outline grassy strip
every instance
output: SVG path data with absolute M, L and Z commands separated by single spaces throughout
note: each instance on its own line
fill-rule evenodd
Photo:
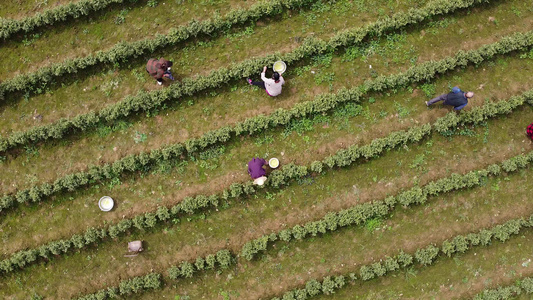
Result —
M 0 100 L 4 100 L 6 94 L 17 91 L 28 91 L 37 92 L 34 87 L 45 85 L 55 79 L 70 74 L 77 73 L 89 67 L 101 64 L 113 64 L 123 62 L 129 59 L 142 56 L 168 46 L 177 44 L 186 40 L 202 35 L 209 35 L 228 28 L 251 21 L 255 21 L 261 18 L 280 14 L 286 9 L 294 9 L 307 6 L 317 0 L 274 0 L 256 4 L 247 9 L 235 9 L 229 12 L 223 17 L 218 16 L 201 22 L 193 20 L 189 24 L 170 29 L 168 35 L 159 35 L 154 39 L 146 39 L 129 43 L 125 42 L 119 43 L 109 50 L 105 51 L 100 51 L 82 58 L 71 59 L 42 68 L 34 73 L 19 75 L 0 84 Z
M 533 277 L 527 277 L 520 280 L 513 285 L 508 286 L 504 287 L 500 287 L 493 289 L 486 289 L 477 295 L 472 299 L 477 300 L 500 300 L 513 299 L 517 296 L 521 295 L 523 291 L 527 294 L 533 294 Z
M 151 273 L 144 276 L 140 276 L 125 280 L 121 281 L 118 287 L 112 287 L 98 291 L 98 292 L 91 294 L 78 298 L 80 300 L 95 300 L 114 299 L 120 296 L 128 296 L 134 294 L 138 294 L 151 289 L 159 289 L 162 285 L 161 274 L 157 273 Z
M 442 243 L 440 248 L 435 245 L 430 245 L 424 248 L 419 248 L 413 255 L 400 251 L 398 255 L 394 257 L 386 257 L 378 262 L 368 265 L 362 266 L 359 270 L 359 274 L 351 273 L 346 275 L 332 276 L 328 276 L 319 281 L 314 279 L 307 282 L 303 288 L 291 290 L 287 292 L 281 297 L 274 297 L 270 300 L 298 300 L 307 299 L 322 294 L 328 295 L 345 286 L 348 280 L 353 282 L 357 280 L 367 281 L 379 277 L 384 276 L 388 273 L 407 268 L 412 266 L 416 263 L 423 266 L 428 266 L 434 263 L 438 259 L 439 255 L 450 257 L 457 254 L 463 253 L 477 246 L 488 246 L 494 241 L 506 242 L 511 236 L 519 234 L 521 230 L 533 227 L 533 215 L 526 219 L 515 219 L 488 229 L 484 229 L 476 233 L 470 233 L 466 235 L 459 235 Z M 533 292 L 533 281 L 532 279 L 523 282 L 524 289 L 529 293 Z M 493 297 L 493 295 L 511 295 L 514 290 L 504 293 L 492 294 L 486 298 L 474 298 L 477 299 L 506 299 L 508 298 Z
M 259 251 L 265 251 L 270 243 L 280 239 L 287 242 L 294 239 L 300 240 L 310 236 L 315 236 L 336 230 L 347 226 L 360 225 L 373 218 L 386 216 L 395 208 L 395 204 L 399 203 L 406 207 L 416 204 L 424 204 L 428 196 L 437 196 L 441 194 L 461 189 L 470 188 L 482 184 L 484 177 L 501 175 L 502 170 L 509 173 L 528 167 L 533 161 L 533 151 L 526 156 L 520 155 L 504 161 L 500 165 L 494 164 L 485 169 L 470 172 L 464 175 L 453 174 L 449 177 L 431 182 L 421 188 L 416 187 L 380 201 L 355 206 L 337 213 L 328 213 L 323 219 L 301 225 L 297 225 L 290 229 L 267 235 L 249 242 L 244 245 L 239 255 L 232 254 L 229 250 L 223 249 L 214 254 L 209 255 L 205 258 L 199 257 L 192 262 L 183 261 L 177 266 L 170 267 L 167 271 L 171 279 L 189 278 L 198 272 L 215 268 L 226 269 L 237 262 L 240 257 L 250 260 L 254 258 Z M 477 245 L 489 245 L 494 237 L 502 242 L 509 239 L 511 235 L 518 233 L 522 227 L 533 227 L 533 215 L 528 220 L 520 219 L 512 220 L 487 230 L 482 230 L 478 233 L 472 233 L 465 236 L 458 236 L 444 242 L 440 249 L 433 245 L 415 251 L 414 259 L 423 265 L 429 265 L 433 263 L 440 252 L 448 256 L 458 253 L 463 253 L 471 247 Z M 387 258 L 383 261 L 360 268 L 360 275 L 362 280 L 369 280 L 400 268 L 409 266 L 413 264 L 413 256 L 402 252 L 395 258 Z M 333 279 L 328 276 L 320 283 L 314 279 L 310 281 L 313 289 L 309 288 L 309 281 L 304 289 L 287 292 L 282 299 L 306 299 L 310 296 L 318 295 L 321 291 L 327 294 L 344 285 L 345 276 L 339 276 Z M 352 281 L 357 279 L 356 274 L 349 274 Z M 106 288 L 99 292 L 106 292 Z
M 113 163 L 100 166 L 91 166 L 88 171 L 83 171 L 66 175 L 57 179 L 52 183 L 44 183 L 19 191 L 15 194 L 5 194 L 0 199 L 0 211 L 13 207 L 18 203 L 40 202 L 46 197 L 58 192 L 71 191 L 96 181 L 117 177 L 126 172 L 135 172 L 161 161 L 178 158 L 183 155 L 199 151 L 218 143 L 224 143 L 236 136 L 256 133 L 266 129 L 288 124 L 291 119 L 303 117 L 315 113 L 325 112 L 342 103 L 359 101 L 363 94 L 372 91 L 381 91 L 395 87 L 401 87 L 413 82 L 431 79 L 437 75 L 459 67 L 464 67 L 471 63 L 478 64 L 499 54 L 503 54 L 527 48 L 533 44 L 533 30 L 524 34 L 520 33 L 504 38 L 498 42 L 483 46 L 477 49 L 466 52 L 460 50 L 456 55 L 437 61 L 430 61 L 411 68 L 405 72 L 389 76 L 380 76 L 374 80 L 367 81 L 361 86 L 350 89 L 342 89 L 336 94 L 318 95 L 315 100 L 298 104 L 289 110 L 280 109 L 267 116 L 261 115 L 250 118 L 232 127 L 227 126 L 208 132 L 201 137 L 188 140 L 184 143 L 175 144 L 164 148 L 127 156 Z M 453 117 L 448 121 L 453 123 Z
M 122 3 L 126 0 L 80 0 L 80 1 L 59 6 L 20 20 L 6 19 L 1 19 L 0 28 L 0 38 L 7 39 L 12 35 L 21 32 L 29 32 L 38 27 L 55 24 L 54 23 L 82 17 L 96 11 L 102 10 L 115 3 Z
M 40 258 L 50 259 L 54 255 L 58 255 L 96 243 L 102 242 L 106 237 L 114 238 L 137 229 L 142 230 L 152 228 L 161 223 L 178 217 L 182 214 L 190 214 L 209 207 L 217 207 L 221 199 L 237 198 L 243 195 L 249 195 L 257 192 L 257 186 L 253 186 L 251 182 L 244 183 L 234 183 L 219 195 L 201 195 L 194 197 L 186 197 L 181 203 L 169 208 L 161 206 L 156 211 L 137 216 L 132 219 L 124 219 L 115 225 L 104 228 L 88 228 L 83 235 L 75 234 L 71 238 L 51 242 L 34 249 L 22 250 L 15 253 L 10 257 L 0 262 L 0 272 L 9 273 L 39 261 Z M 378 156 L 387 150 L 393 149 L 411 142 L 417 142 L 430 135 L 433 130 L 449 130 L 461 124 L 472 123 L 479 123 L 489 118 L 503 114 L 507 114 L 527 101 L 533 101 L 533 90 L 527 92 L 522 96 L 515 96 L 506 101 L 491 103 L 478 107 L 459 116 L 459 120 L 453 118 L 454 122 L 448 122 L 447 128 L 441 120 L 448 120 L 450 115 L 456 116 L 454 112 L 438 119 L 434 124 L 440 124 L 439 127 L 428 124 L 412 128 L 408 131 L 395 132 L 384 138 L 379 138 L 364 146 L 353 145 L 347 149 L 343 149 L 321 161 L 315 161 L 308 166 L 301 166 L 290 164 L 279 170 L 273 171 L 266 183 L 266 186 L 278 187 L 289 184 L 293 180 L 307 175 L 312 172 L 319 173 L 326 172 L 325 168 L 345 167 L 352 164 L 360 158 L 369 159 Z M 242 254 L 251 259 L 258 249 L 252 249 L 252 254 Z M 411 200 L 400 200 L 400 204 L 409 205 Z M 507 166 L 505 170 L 512 169 Z
M 256 133 L 265 129 L 288 124 L 291 119 L 303 117 L 310 114 L 324 112 L 342 103 L 359 101 L 363 93 L 374 91 L 382 91 L 389 88 L 404 86 L 411 82 L 430 79 L 437 75 L 458 67 L 463 67 L 471 63 L 480 63 L 484 60 L 492 58 L 496 55 L 523 49 L 533 44 L 533 31 L 523 34 L 515 34 L 498 42 L 484 46 L 478 49 L 466 52 L 461 51 L 454 56 L 437 61 L 432 61 L 410 68 L 405 72 L 389 76 L 381 76 L 358 87 L 350 89 L 343 89 L 336 94 L 330 94 L 320 95 L 313 101 L 298 104 L 289 110 L 279 109 L 267 117 L 262 115 L 248 119 L 232 127 L 227 126 L 208 132 L 199 138 L 195 138 L 164 148 L 127 156 L 111 164 L 106 164 L 102 166 L 91 166 L 89 170 L 70 174 L 57 179 L 52 183 L 45 183 L 20 191 L 15 194 L 7 194 L 0 198 L 0 211 L 13 207 L 18 203 L 40 202 L 46 197 L 58 192 L 71 191 L 96 181 L 118 177 L 125 172 L 135 172 L 161 161 L 178 158 L 185 154 L 199 151 L 215 144 L 227 142 L 234 136 Z M 452 116 L 449 122 L 455 121 Z
M 86 131 L 94 128 L 101 122 L 111 122 L 137 112 L 146 111 L 160 107 L 167 101 L 196 93 L 209 88 L 215 88 L 232 80 L 249 76 L 265 65 L 280 59 L 289 64 L 294 63 L 309 56 L 325 52 L 337 50 L 341 48 L 359 43 L 369 36 L 380 36 L 392 30 L 396 30 L 411 24 L 419 23 L 435 16 L 449 13 L 488 1 L 480 0 L 461 0 L 452 2 L 439 0 L 429 3 L 422 9 L 412 9 L 405 13 L 401 12 L 358 29 L 345 31 L 336 35 L 326 42 L 318 39 L 309 38 L 299 47 L 293 51 L 283 55 L 275 54 L 264 57 L 247 60 L 230 68 L 222 68 L 212 71 L 209 75 L 185 79 L 180 83 L 174 84 L 167 89 L 148 92 L 141 92 L 134 96 L 128 96 L 118 103 L 108 106 L 97 113 L 93 112 L 76 116 L 71 119 L 65 118 L 53 123 L 13 133 L 6 138 L 0 140 L 0 152 L 32 142 L 44 141 L 50 139 L 59 139 L 68 134 L 79 131 Z

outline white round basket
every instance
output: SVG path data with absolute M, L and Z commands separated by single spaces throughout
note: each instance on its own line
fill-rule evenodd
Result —
M 280 73 L 278 74 L 283 74 L 286 70 L 287 66 L 286 65 L 283 61 L 276 61 L 273 65 L 273 69 L 274 71 Z
M 98 204 L 99 208 L 103 211 L 111 211 L 114 205 L 114 201 L 111 197 L 107 196 L 103 196 L 99 201 Z
M 268 163 L 270 167 L 274 169 L 278 167 L 279 167 L 279 160 L 276 158 L 272 158 L 270 159 L 269 159 Z

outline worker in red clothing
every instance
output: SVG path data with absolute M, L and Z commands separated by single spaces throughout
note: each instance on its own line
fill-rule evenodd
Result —
M 158 85 L 162 85 L 163 81 L 163 77 L 168 78 L 172 80 L 174 80 L 170 71 L 173 64 L 172 62 L 167 60 L 163 58 L 160 58 L 159 60 L 151 58 L 148 62 L 146 66 L 146 69 L 149 74 L 155 79 L 156 79 Z
M 267 178 L 265 169 L 263 169 L 263 166 L 267 164 L 267 163 L 265 159 L 257 158 L 254 157 L 248 164 L 248 172 L 254 181 L 254 184 L 261 185 L 263 185 Z
M 526 132 L 530 139 L 531 138 L 533 141 L 533 123 L 532 123 L 527 127 Z

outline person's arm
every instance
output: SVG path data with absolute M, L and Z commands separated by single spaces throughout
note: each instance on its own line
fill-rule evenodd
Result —
M 283 77 L 281 75 L 280 77 L 280 81 L 283 86 L 285 82 Z
M 454 110 L 457 110 L 458 111 L 465 107 L 467 104 L 466 102 L 465 104 L 455 107 L 454 106 Z
M 455 86 L 454 88 L 453 86 L 452 92 L 455 93 L 461 93 L 462 91 L 459 87 Z
M 265 159 L 260 159 L 260 160 L 262 164 L 262 165 L 266 165 L 267 163 Z
M 268 80 L 265 75 L 266 70 L 266 66 L 265 68 L 261 74 L 261 78 L 264 82 L 268 82 L 266 81 Z

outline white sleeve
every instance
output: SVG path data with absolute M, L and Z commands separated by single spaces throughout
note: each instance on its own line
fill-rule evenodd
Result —
M 261 75 L 261 79 L 266 82 L 267 80 L 266 75 L 265 77 L 265 72 L 262 72 Z
M 285 83 L 284 78 L 281 76 L 280 75 L 280 80 L 282 85 Z

